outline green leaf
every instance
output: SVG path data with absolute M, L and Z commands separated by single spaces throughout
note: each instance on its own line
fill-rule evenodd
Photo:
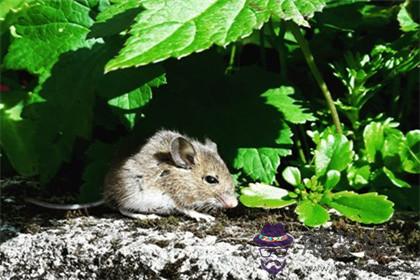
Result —
M 266 103 L 275 107 L 279 112 L 283 114 L 286 120 L 292 123 L 297 124 L 302 124 L 308 121 L 314 121 L 315 117 L 310 113 L 306 113 L 304 108 L 297 104 L 295 99 L 288 96 L 294 94 L 294 89 L 291 87 L 287 87 L 283 86 L 275 89 L 270 89 L 261 95 L 266 98 Z
M 321 11 L 325 7 L 327 0 L 280 0 L 273 2 L 272 11 L 274 18 L 285 20 L 293 20 L 296 24 L 304 26 L 309 27 L 309 24 L 305 18 L 311 18 L 315 12 Z
M 295 212 L 297 213 L 299 221 L 303 222 L 304 224 L 308 226 L 313 227 L 319 226 L 325 224 L 330 218 L 330 217 L 326 209 L 321 206 L 321 205 L 313 203 L 313 202 L 308 200 L 304 200 L 304 201 L 299 202 L 297 208 L 296 206 Z
M 127 110 L 137 109 L 142 107 L 150 101 L 152 97 L 152 92 L 150 87 L 146 85 L 142 87 L 141 87 L 123 95 L 116 97 L 108 101 L 108 104 L 112 106 Z
M 334 134 L 328 134 L 323 136 L 324 138 L 320 140 L 315 151 L 315 170 L 318 177 L 324 175 L 328 170 L 332 170 L 343 171 L 348 165 L 352 160 L 354 153 L 352 149 L 352 142 L 347 139 L 344 135 Z
M 331 201 L 327 204 L 331 207 L 335 209 L 348 218 L 354 221 L 369 224 L 373 223 L 374 224 L 382 223 L 389 220 L 393 213 L 393 202 L 389 201 L 386 196 L 375 193 L 374 192 L 362 194 L 357 194 L 353 192 L 344 191 L 344 192 L 335 193 L 331 195 Z
M 347 178 L 349 182 L 350 186 L 351 186 L 356 189 L 359 189 L 369 183 L 370 173 L 371 175 L 370 167 L 371 166 L 367 164 L 363 165 L 357 165 L 351 164 L 347 170 Z
M 397 18 L 400 25 L 400 29 L 404 32 L 411 32 L 419 30 L 419 24 L 415 22 L 409 13 L 407 9 L 407 6 L 409 2 L 410 1 L 406 1 L 401 7 L 400 11 L 398 13 Z
M 399 157 L 399 153 L 404 142 L 405 142 L 405 138 L 403 134 L 400 130 L 393 128 L 388 127 L 385 124 L 384 129 L 384 140 L 383 145 L 381 151 L 382 157 L 383 157 L 385 161 L 391 161 L 394 157 Z
M 0 3 L 0 21 L 1 21 L 5 20 L 6 16 L 9 12 L 10 10 L 15 11 L 21 7 L 24 2 L 29 2 L 26 0 L 2 0 Z
M 89 162 L 86 167 L 83 174 L 83 179 L 84 183 L 82 184 L 79 199 L 82 203 L 95 201 L 100 199 L 102 195 L 104 178 L 109 168 L 113 158 L 113 146 L 97 141 L 92 144 L 87 151 L 87 155 Z
M 402 167 L 404 171 L 411 173 L 418 174 L 420 173 L 420 130 L 414 130 L 406 133 L 406 141 L 402 145 L 401 152 L 400 150 L 400 155 L 402 163 Z
M 326 189 L 330 190 L 337 185 L 337 184 L 340 180 L 341 174 L 339 171 L 335 170 L 329 170 L 326 175 L 326 178 L 325 185 L 324 185 Z
M 20 174 L 24 176 L 32 176 L 38 174 L 38 162 L 36 157 L 35 148 L 33 141 L 34 137 L 36 136 L 34 123 L 29 120 L 25 120 L 20 117 L 21 112 L 23 108 L 23 102 L 20 102 L 13 107 L 0 110 L 0 125 L 1 129 L 0 138 L 0 144 L 13 168 Z M 5 95 L 14 95 L 18 93 L 11 91 L 6 93 L 2 93 L 3 97 Z
M 382 168 L 382 169 L 384 173 L 393 184 L 398 187 L 403 188 L 409 188 L 412 186 L 406 182 L 396 177 L 394 173 L 392 171 L 385 167 Z
M 298 186 L 301 182 L 301 175 L 299 169 L 295 167 L 287 167 L 282 173 L 282 175 L 285 181 L 286 181 L 293 186 Z
M 137 110 L 147 104 L 152 98 L 152 87 L 158 87 L 161 85 L 166 83 L 165 75 L 161 75 L 163 76 L 158 77 L 142 86 L 125 94 L 116 97 L 109 100 L 108 104 L 115 107 L 128 111 L 129 112 L 124 112 L 124 115 L 129 124 L 129 128 L 133 128 L 135 124 L 135 120 L 136 114 L 131 112 L 133 110 Z
M 96 22 L 104 22 L 112 18 L 129 10 L 140 7 L 142 3 L 142 1 L 134 0 L 124 0 L 126 1 L 116 2 L 118 3 L 113 3 L 105 9 L 98 14 L 96 18 Z
M 241 188 L 241 195 L 239 199 L 241 203 L 248 207 L 274 208 L 281 208 L 296 203 L 295 199 L 290 199 L 288 196 L 288 191 L 280 188 L 267 185 L 263 184 L 250 184 L 250 187 Z
M 107 46 L 98 44 L 91 49 L 80 49 L 74 52 L 67 53 L 61 57 L 59 62 L 52 68 L 52 74 L 44 83 L 39 93 L 35 91 L 34 95 L 38 95 L 45 100 L 26 107 L 24 112 L 26 116 L 35 122 L 36 136 L 33 140 L 36 147 L 36 156 L 38 157 L 40 178 L 42 183 L 48 182 L 56 173 L 63 162 L 70 160 L 74 141 L 79 138 L 89 139 L 91 132 L 95 87 L 99 79 L 103 74 L 103 66 L 112 51 Z
M 366 152 L 366 156 L 369 163 L 371 163 L 375 162 L 376 155 L 378 151 L 381 151 L 383 146 L 384 140 L 384 133 L 382 124 L 378 122 L 374 122 L 372 123 L 367 125 L 364 130 L 363 133 L 363 138 L 365 146 Z
M 270 0 L 214 0 L 210 1 L 194 0 L 175 0 L 171 1 L 157 0 L 144 0 L 141 5 L 146 9 L 139 14 L 130 30 L 130 36 L 119 54 L 106 65 L 106 72 L 121 68 L 144 65 L 173 57 L 179 58 L 208 48 L 213 44 L 224 46 L 231 42 L 251 34 L 252 30 L 261 27 L 263 23 L 269 19 L 270 14 L 268 7 Z
M 20 10 L 16 16 L 18 20 L 11 28 L 14 39 L 5 58 L 5 66 L 10 69 L 25 69 L 34 74 L 41 74 L 49 71 L 52 66 L 58 59 L 59 55 L 70 50 L 74 50 L 91 45 L 85 38 L 93 21 L 89 16 L 90 9 L 73 0 L 40 0 L 33 4 L 29 5 L 24 9 Z
M 252 179 L 259 180 L 265 183 L 270 184 L 274 182 L 277 169 L 280 163 L 280 157 L 290 155 L 290 150 L 286 149 L 278 148 L 240 148 L 234 162 L 234 167 L 239 169 L 242 168 L 246 174 L 250 176 Z
M 141 1 L 135 0 L 129 0 L 127 1 L 123 1 L 109 6 L 97 15 L 95 24 L 91 27 L 91 31 L 88 35 L 89 38 L 100 37 L 107 37 L 113 35 L 118 34 L 128 29 L 133 22 L 135 18 L 141 11 Z

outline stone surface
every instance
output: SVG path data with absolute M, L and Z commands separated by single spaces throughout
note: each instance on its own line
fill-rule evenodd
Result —
M 249 242 L 253 237 L 252 231 L 242 229 L 234 225 L 217 225 L 226 238 L 210 234 L 208 229 L 213 226 L 184 220 L 171 224 L 171 218 L 166 218 L 171 226 L 166 228 L 150 225 L 146 227 L 138 222 L 116 216 L 108 218 L 85 217 L 52 221 L 50 226 L 38 229 L 34 234 L 20 233 L 0 245 L 0 279 L 270 279 L 269 274 L 260 268 L 258 248 Z M 388 269 L 386 273 L 364 270 L 362 266 L 357 266 L 357 259 L 349 263 L 319 257 L 303 238 L 297 237 L 293 246 L 287 253 L 287 265 L 277 279 L 419 279 L 420 261 L 405 261 L 394 259 L 386 265 Z M 11 230 L 11 226 L 3 223 L 2 230 Z M 370 260 L 371 267 L 376 265 L 374 261 Z M 337 244 L 347 241 L 337 240 Z

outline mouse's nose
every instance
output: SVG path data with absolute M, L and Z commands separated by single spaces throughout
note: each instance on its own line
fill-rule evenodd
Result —
M 227 208 L 233 208 L 237 206 L 238 205 L 238 201 L 236 197 L 233 195 L 228 195 L 224 194 L 226 195 L 222 195 L 222 199 L 224 203 L 224 207 Z

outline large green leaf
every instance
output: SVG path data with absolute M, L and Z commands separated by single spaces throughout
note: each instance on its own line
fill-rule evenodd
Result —
M 270 13 L 268 7 L 271 0 L 175 0 L 171 1 L 159 0 L 144 0 L 141 5 L 146 9 L 137 16 L 135 24 L 131 25 L 130 36 L 120 54 L 107 64 L 106 71 L 135 66 L 143 65 L 173 57 L 179 58 L 190 54 L 190 53 L 204 50 L 215 44 L 223 46 L 240 38 L 251 34 L 252 30 L 261 27 L 263 23 L 269 19 Z
M 296 100 L 289 96 L 294 94 L 294 89 L 291 87 L 282 86 L 282 87 L 274 89 L 270 89 L 261 95 L 266 98 L 266 103 L 275 107 L 279 112 L 283 114 L 286 120 L 295 124 L 301 124 L 307 121 L 313 121 L 315 120 L 314 116 L 310 113 L 305 112 L 305 109 L 300 106 L 301 105 L 296 104 Z
M 325 134 L 323 139 L 321 139 L 315 151 L 315 170 L 318 177 L 322 176 L 329 170 L 333 170 L 342 171 L 347 168 L 348 164 L 352 161 L 353 155 L 354 153 L 352 149 L 352 142 L 347 139 L 344 135 L 334 134 Z
M 344 191 L 337 193 L 331 194 L 331 200 L 328 201 L 328 205 L 333 208 L 334 208 L 350 219 L 354 221 L 369 224 L 373 223 L 375 224 L 384 222 L 390 219 L 393 213 L 393 202 L 389 201 L 386 196 L 373 193 L 357 194 L 353 192 Z
M 297 208 L 296 206 L 295 212 L 297 213 L 299 221 L 303 222 L 304 224 L 308 226 L 313 227 L 319 226 L 327 222 L 330 218 L 329 214 L 328 214 L 327 210 L 320 205 L 312 202 L 313 201 L 308 200 L 304 200 L 304 201 L 299 202 Z
M 280 162 L 280 157 L 283 156 L 290 155 L 291 153 L 290 149 L 274 148 L 240 148 L 236 157 L 234 163 L 235 168 L 242 168 L 246 174 L 250 176 L 252 179 L 259 180 L 265 183 L 270 184 L 275 180 L 275 176 Z
M 5 66 L 10 69 L 25 69 L 34 74 L 40 74 L 48 71 L 57 60 L 60 54 L 83 47 L 91 45 L 85 38 L 93 21 L 89 16 L 90 9 L 76 1 L 70 0 L 40 0 L 38 1 L 33 1 L 22 9 L 16 14 L 16 21 L 11 28 L 14 39 L 5 58 Z
M 240 198 L 241 203 L 248 207 L 274 208 L 280 208 L 296 203 L 295 199 L 290 199 L 288 196 L 288 191 L 280 188 L 267 185 L 263 184 L 250 184 L 250 186 L 241 189 L 241 194 Z
M 26 107 L 25 115 L 35 122 L 36 136 L 33 141 L 36 146 L 36 156 L 39 162 L 39 171 L 42 184 L 49 181 L 56 173 L 63 162 L 70 160 L 74 141 L 79 137 L 87 139 L 90 137 L 92 120 L 95 88 L 99 78 L 103 75 L 103 67 L 110 54 L 106 45 L 96 45 L 91 49 L 84 48 L 63 55 L 58 63 L 52 68 L 52 74 L 45 82 L 40 90 L 39 94 L 45 101 L 36 103 Z
M 315 12 L 321 11 L 325 7 L 327 0 L 277 0 L 273 1 L 272 12 L 274 18 L 285 20 L 293 20 L 296 24 L 304 26 L 309 27 L 309 24 L 305 18 L 311 18 Z
M 402 165 L 403 170 L 410 173 L 419 174 L 420 172 L 420 130 L 414 130 L 406 133 L 406 139 L 402 146 L 400 154 Z

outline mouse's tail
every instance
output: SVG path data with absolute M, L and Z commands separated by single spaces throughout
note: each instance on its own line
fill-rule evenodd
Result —
M 38 206 L 51 209 L 64 210 L 75 210 L 89 208 L 96 207 L 105 204 L 105 200 L 103 199 L 96 201 L 87 203 L 79 204 L 59 204 L 41 201 L 33 198 L 27 197 L 26 196 L 25 201 Z

